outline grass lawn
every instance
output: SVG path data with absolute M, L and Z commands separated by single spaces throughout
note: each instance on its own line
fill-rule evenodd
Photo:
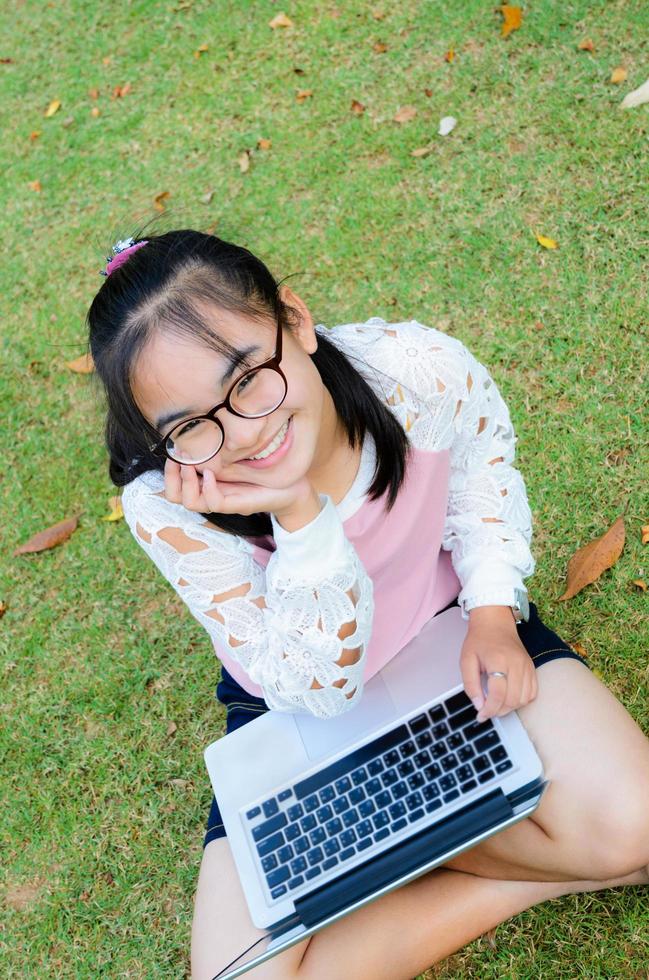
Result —
M 437 2 L 190 0 L 22 1 L 0 11 L 2 313 L 1 587 L 1 750 L 4 806 L 0 818 L 3 977 L 186 977 L 194 890 L 210 793 L 202 749 L 224 731 L 224 716 L 213 696 L 219 669 L 206 634 L 135 543 L 124 521 L 104 522 L 110 494 L 100 398 L 93 378 L 65 368 L 85 350 L 84 318 L 112 244 L 156 216 L 152 230 L 194 226 L 248 246 L 305 298 L 319 323 L 415 319 L 459 337 L 489 368 L 510 408 L 518 437 L 517 456 L 533 512 L 536 572 L 527 584 L 543 619 L 569 642 L 582 644 L 593 666 L 648 733 L 647 596 L 632 580 L 649 578 L 649 557 L 639 529 L 647 522 L 647 148 L 649 105 L 621 111 L 620 99 L 646 79 L 649 13 L 643 0 L 536 0 L 524 6 L 523 27 L 503 39 L 499 9 L 485 0 L 446 5 Z M 574 896 L 544 904 L 509 921 L 427 972 L 426 978 L 647 978 L 647 890 L 631 888 Z M 576 549 L 604 531 L 626 507 L 627 541 L 618 563 L 569 602 L 561 602 L 567 561 Z M 13 550 L 35 532 L 79 512 L 80 527 L 65 544 L 39 554 L 14 557 Z M 436 136 L 439 120 L 450 114 L 459 120 L 450 136 Z M 271 29 L 268 22 L 283 10 L 295 26 Z M 393 121 L 404 105 L 417 109 L 410 122 Z M 622 85 L 608 81 L 619 65 L 629 73 Z M 542 248 L 536 233 L 556 239 L 558 249 Z M 577 49 L 589 37 L 595 51 Z

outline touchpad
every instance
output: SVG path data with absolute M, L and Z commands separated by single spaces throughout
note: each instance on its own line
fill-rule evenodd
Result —
M 293 717 L 308 757 L 312 760 L 317 760 L 332 754 L 379 729 L 397 717 L 396 707 L 380 674 L 376 674 L 364 687 L 361 697 L 357 704 L 347 712 L 332 718 L 320 719 L 310 715 L 293 714 Z

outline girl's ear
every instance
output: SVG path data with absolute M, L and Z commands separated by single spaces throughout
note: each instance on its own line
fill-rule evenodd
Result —
M 318 345 L 317 336 L 314 329 L 314 321 L 309 309 L 302 299 L 286 285 L 282 285 L 278 294 L 284 304 L 293 308 L 298 314 L 297 322 L 291 324 L 291 331 L 294 337 L 308 354 L 314 353 Z

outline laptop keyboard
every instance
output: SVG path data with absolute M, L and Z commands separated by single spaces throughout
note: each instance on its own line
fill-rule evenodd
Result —
M 307 885 L 332 868 L 342 872 L 357 855 L 385 841 L 412 825 L 413 833 L 428 815 L 483 786 L 514 766 L 492 721 L 476 722 L 477 713 L 466 693 L 462 690 L 316 772 L 269 797 L 242 814 L 272 902 L 277 901 Z

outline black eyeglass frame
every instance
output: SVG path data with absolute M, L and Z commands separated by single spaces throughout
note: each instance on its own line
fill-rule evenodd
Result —
M 150 452 L 157 455 L 161 453 L 174 462 L 180 462 L 169 455 L 165 447 L 166 442 L 177 428 L 192 421 L 200 419 L 207 419 L 216 423 L 221 430 L 222 436 L 221 446 L 210 456 L 196 464 L 180 464 L 184 465 L 198 465 L 211 459 L 221 450 L 225 437 L 225 432 L 222 422 L 216 417 L 216 413 L 225 406 L 233 415 L 243 418 L 260 418 L 270 414 L 280 407 L 286 397 L 288 389 L 288 382 L 284 373 L 279 366 L 282 358 L 282 321 L 278 319 L 278 328 L 275 354 L 268 360 L 247 370 L 236 379 L 228 390 L 225 400 L 215 406 L 205 414 L 185 419 L 173 426 L 169 433 L 157 443 L 149 447 Z M 269 412 L 262 413 L 258 415 L 244 415 L 236 411 L 230 404 L 230 397 L 235 388 L 245 377 L 264 368 L 270 368 L 274 370 L 283 378 L 285 386 L 284 395 L 278 405 Z

